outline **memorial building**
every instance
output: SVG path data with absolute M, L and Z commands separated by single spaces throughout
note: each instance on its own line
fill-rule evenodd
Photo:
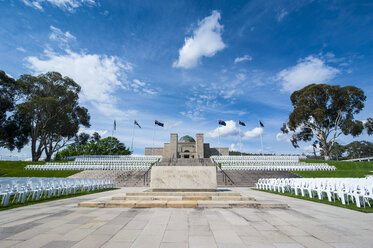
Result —
M 156 155 L 161 156 L 164 158 L 172 158 L 170 159 L 179 158 L 186 158 L 184 159 L 192 158 L 209 158 L 210 156 L 217 155 L 225 156 L 229 155 L 229 148 L 211 148 L 209 143 L 204 143 L 204 134 L 197 134 L 195 139 L 188 135 L 183 136 L 178 140 L 178 134 L 170 133 L 170 143 L 164 143 L 163 149 L 162 147 L 149 147 L 145 148 L 145 155 Z

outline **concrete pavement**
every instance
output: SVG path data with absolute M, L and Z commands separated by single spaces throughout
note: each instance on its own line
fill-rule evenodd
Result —
M 80 202 L 127 192 L 140 192 L 146 188 L 123 188 L 118 190 L 39 204 L 0 212 L 0 247 L 91 247 L 210 247 L 319 247 L 373 247 L 373 214 L 368 214 L 312 202 L 251 190 L 247 188 L 231 188 L 245 196 L 253 197 L 262 202 L 278 202 L 287 203 L 291 208 L 285 209 L 212 208 L 78 208 L 76 204 Z

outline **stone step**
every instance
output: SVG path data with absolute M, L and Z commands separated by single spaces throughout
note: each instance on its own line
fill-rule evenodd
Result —
M 174 192 L 148 192 L 126 193 L 126 196 L 240 196 L 242 195 L 238 192 L 225 191 L 215 192 L 181 192 L 178 191 Z
M 112 200 L 169 200 L 174 200 L 179 201 L 184 200 L 182 201 L 191 200 L 211 200 L 216 201 L 214 200 L 223 201 L 234 200 L 238 201 L 249 200 L 254 200 L 256 199 L 252 197 L 232 196 L 158 196 L 151 195 L 147 196 L 116 196 L 112 197 Z
M 112 200 L 107 202 L 103 201 L 94 201 L 82 202 L 77 205 L 80 207 L 87 207 L 112 208 L 121 207 L 144 208 L 183 208 L 194 208 L 198 207 L 205 208 L 230 208 L 234 207 L 257 208 L 288 208 L 288 204 L 278 203 L 264 203 L 253 201 L 233 201 L 223 201 L 201 200 L 162 200 Z

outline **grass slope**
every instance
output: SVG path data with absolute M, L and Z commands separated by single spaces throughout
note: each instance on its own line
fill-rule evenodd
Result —
M 0 161 L 0 177 L 67 177 L 77 173 L 81 171 L 74 170 L 70 171 L 71 170 L 63 171 L 48 171 L 30 170 L 26 170 L 23 168 L 27 165 L 32 164 L 45 164 L 45 162 L 35 162 L 15 161 Z
M 327 163 L 336 167 L 336 171 L 293 171 L 291 172 L 302 177 L 308 178 L 321 177 L 330 177 L 334 178 L 343 177 L 347 177 L 358 178 L 365 177 L 368 175 L 373 175 L 373 162 L 359 162 L 337 161 L 331 161 L 309 160 L 303 160 L 303 162 L 314 163 Z
M 363 207 L 359 208 L 356 205 L 356 204 L 350 202 L 350 204 L 348 205 L 343 205 L 340 201 L 330 202 L 326 199 L 319 200 L 318 198 L 309 198 L 308 196 L 304 197 L 298 195 L 298 196 L 295 195 L 288 192 L 282 193 L 275 191 L 264 190 L 252 188 L 255 190 L 276 194 L 284 196 L 291 197 L 304 200 L 321 203 L 324 204 L 335 206 L 345 208 L 352 210 L 358 211 L 366 213 L 373 213 L 373 208 L 366 205 L 366 208 Z

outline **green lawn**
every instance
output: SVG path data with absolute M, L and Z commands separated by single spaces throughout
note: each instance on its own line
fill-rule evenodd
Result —
M 74 170 L 70 171 L 69 170 L 65 171 L 50 171 L 30 170 L 26 170 L 23 168 L 27 165 L 32 164 L 45 164 L 45 162 L 35 162 L 15 161 L 0 161 L 0 177 L 67 177 L 77 173 L 81 171 Z
M 296 198 L 304 200 L 326 204 L 339 207 L 345 208 L 357 211 L 368 213 L 373 213 L 373 207 L 369 207 L 368 204 L 365 209 L 364 207 L 358 208 L 356 205 L 356 204 L 350 202 L 349 206 L 348 204 L 344 205 L 338 200 L 334 202 L 329 202 L 328 199 L 319 200 L 318 198 L 309 198 L 308 196 L 304 197 L 298 195 L 298 196 L 295 195 L 290 193 L 290 192 L 281 193 L 276 191 L 271 191 L 258 189 L 252 188 L 255 190 L 266 192 L 274 194 L 282 195 L 284 196 Z
M 331 161 L 309 160 L 302 160 L 303 162 L 314 163 L 327 163 L 336 167 L 338 169 L 334 171 L 292 171 L 292 173 L 296 174 L 302 177 L 308 178 L 317 177 L 352 177 L 356 178 L 360 177 L 364 177 L 368 175 L 373 175 L 373 162 L 355 162 L 335 161 Z

